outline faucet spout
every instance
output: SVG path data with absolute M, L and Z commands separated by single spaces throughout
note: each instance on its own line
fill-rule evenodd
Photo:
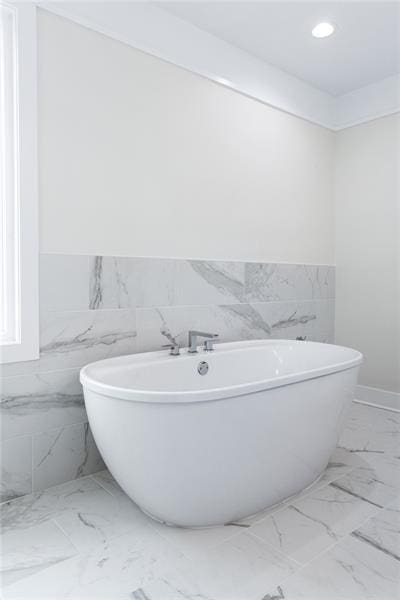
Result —
M 188 336 L 189 334 L 188 347 L 189 345 L 188 352 L 191 353 L 197 353 L 197 337 L 201 337 L 209 339 L 214 339 L 218 337 L 218 334 L 212 333 L 203 332 L 194 330 L 190 330 Z

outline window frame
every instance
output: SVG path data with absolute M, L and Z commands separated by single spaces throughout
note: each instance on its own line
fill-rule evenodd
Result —
M 7 0 L 0 0 L 1 4 L 15 11 L 16 19 L 16 61 L 17 97 L 16 105 L 17 139 L 16 165 L 17 173 L 17 205 L 14 209 L 15 217 L 14 227 L 15 235 L 15 244 L 14 261 L 16 265 L 16 290 L 14 294 L 14 307 L 18 323 L 16 339 L 0 343 L 0 363 L 21 362 L 39 358 L 39 249 L 38 222 L 38 158 L 37 135 L 37 53 L 36 6 L 32 3 L 20 3 Z

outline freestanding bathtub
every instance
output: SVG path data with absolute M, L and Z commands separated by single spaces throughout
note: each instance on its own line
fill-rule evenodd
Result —
M 311 484 L 323 472 L 336 445 L 346 411 L 353 397 L 362 354 L 349 348 L 319 343 L 282 340 L 268 340 L 218 344 L 215 351 L 190 354 L 183 350 L 181 356 L 171 356 L 165 351 L 131 355 L 103 360 L 84 367 L 80 375 L 90 424 L 99 449 L 109 469 L 126 493 L 148 514 L 160 521 L 173 525 L 193 527 L 208 526 L 233 522 L 286 499 Z M 202 376 L 197 368 L 202 361 L 208 363 L 208 372 Z

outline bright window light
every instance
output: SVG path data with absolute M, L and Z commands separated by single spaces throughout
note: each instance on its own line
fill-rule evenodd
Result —
M 37 180 L 37 121 L 36 82 L 37 76 L 36 53 L 36 6 L 30 2 L 12 3 L 0 0 L 0 363 L 18 362 L 37 359 L 39 355 L 38 314 L 38 203 Z
M 17 112 L 18 100 L 17 77 L 16 20 L 16 13 L 14 8 L 0 3 L 0 161 L 0 206 L 1 210 L 0 229 L 0 291 L 1 295 L 0 326 L 0 340 L 1 344 L 20 343 L 20 297 L 19 274 L 19 211 L 18 172 L 18 116 Z

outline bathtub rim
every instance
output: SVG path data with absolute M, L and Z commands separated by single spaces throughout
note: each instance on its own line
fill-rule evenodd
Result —
M 120 387 L 101 382 L 87 374 L 94 365 L 116 363 L 121 359 L 127 360 L 134 359 L 138 362 L 145 356 L 149 361 L 158 359 L 176 361 L 179 357 L 165 355 L 165 351 L 143 352 L 100 360 L 88 364 L 80 370 L 80 381 L 84 390 L 86 389 L 111 399 L 123 400 L 135 403 L 174 404 L 189 404 L 221 400 L 294 384 L 349 370 L 360 366 L 363 361 L 363 355 L 358 351 L 348 347 L 319 342 L 288 340 L 248 340 L 250 341 L 230 342 L 218 344 L 217 349 L 224 351 L 229 351 L 269 345 L 287 345 L 291 344 L 325 346 L 331 346 L 354 354 L 353 358 L 321 367 L 270 378 L 233 385 L 202 390 L 170 391 L 139 389 Z M 209 354 L 200 352 L 194 356 L 199 360 Z

